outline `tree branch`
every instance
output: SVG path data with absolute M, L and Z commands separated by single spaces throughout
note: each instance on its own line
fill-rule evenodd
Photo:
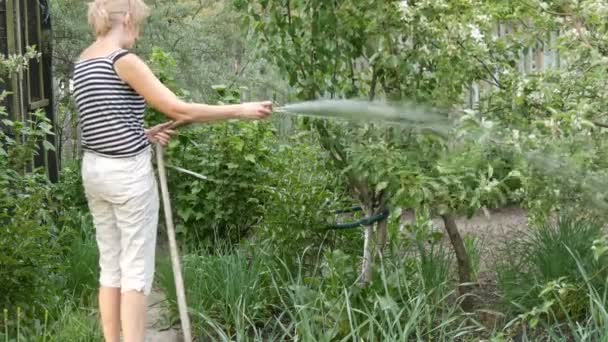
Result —
M 592 121 L 592 123 L 598 127 L 603 128 L 608 128 L 608 124 L 602 123 L 596 121 Z
M 495 83 L 496 86 L 502 89 L 504 89 L 504 88 L 500 82 L 496 77 L 494 73 L 486 63 L 480 58 L 474 54 L 472 56 L 477 62 L 481 64 L 483 68 L 484 68 Z M 456 39 L 457 44 L 463 49 L 467 49 L 466 48 L 462 42 L 458 39 Z

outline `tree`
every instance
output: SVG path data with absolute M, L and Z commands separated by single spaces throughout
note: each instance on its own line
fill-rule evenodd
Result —
M 298 92 L 300 99 L 307 100 L 323 97 L 336 98 L 354 98 L 431 101 L 438 105 L 454 105 L 461 101 L 464 87 L 479 77 L 485 65 L 470 62 L 476 57 L 467 49 L 473 39 L 464 22 L 474 18 L 475 3 L 468 1 L 415 2 L 404 10 L 398 2 L 372 1 L 266 1 L 258 5 L 236 0 L 235 5 L 242 10 L 247 10 L 250 25 L 259 36 L 263 55 L 270 55 Z M 324 121 L 312 121 L 312 125 L 318 134 L 320 143 L 329 153 L 339 171 L 347 177 L 350 193 L 362 206 L 367 215 L 373 215 L 385 210 L 398 193 L 416 194 L 418 189 L 412 188 L 409 180 L 421 178 L 447 150 L 447 144 L 435 137 L 421 135 L 413 131 L 393 128 L 371 123 L 358 126 Z M 364 284 L 371 281 L 374 227 L 366 227 L 361 279 Z M 462 274 L 470 274 L 466 253 L 462 255 L 462 240 L 453 224 L 447 224 L 459 258 Z M 378 251 L 381 252 L 386 240 L 386 222 L 381 222 L 377 229 Z M 423 157 L 414 157 L 422 148 L 433 152 Z M 446 223 L 453 223 L 449 213 L 445 213 Z M 409 202 L 418 207 L 426 202 Z M 470 277 L 462 276 L 460 280 L 469 281 Z

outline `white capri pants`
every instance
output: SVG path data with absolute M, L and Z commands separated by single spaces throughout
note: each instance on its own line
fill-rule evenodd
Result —
M 151 148 L 133 157 L 123 158 L 109 158 L 85 151 L 82 167 L 83 184 L 96 231 L 96 238 L 100 256 L 99 260 L 100 270 L 100 284 L 105 287 L 120 288 L 122 293 L 133 290 L 149 295 L 154 277 L 155 253 L 159 205 L 158 189 L 151 161 Z

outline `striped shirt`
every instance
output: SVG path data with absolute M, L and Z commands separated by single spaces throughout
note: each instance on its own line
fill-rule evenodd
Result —
M 148 148 L 150 144 L 144 130 L 143 116 L 146 106 L 145 100 L 117 75 L 113 65 L 118 59 L 128 54 L 127 50 L 121 49 L 107 56 L 82 60 L 76 63 L 74 71 L 74 94 L 77 108 L 80 115 L 79 119 L 82 137 L 82 149 L 103 156 L 113 158 L 122 158 L 135 156 Z

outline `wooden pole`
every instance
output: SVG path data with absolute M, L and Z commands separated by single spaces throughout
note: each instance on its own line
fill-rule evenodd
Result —
M 159 174 L 163 204 L 164 215 L 166 220 L 166 225 L 169 242 L 172 266 L 176 288 L 176 293 L 180 317 L 183 334 L 184 338 L 184 342 L 192 342 L 191 326 L 187 306 L 183 279 L 176 240 L 169 194 L 168 189 L 164 159 L 164 149 L 160 144 L 156 144 L 157 165 Z

